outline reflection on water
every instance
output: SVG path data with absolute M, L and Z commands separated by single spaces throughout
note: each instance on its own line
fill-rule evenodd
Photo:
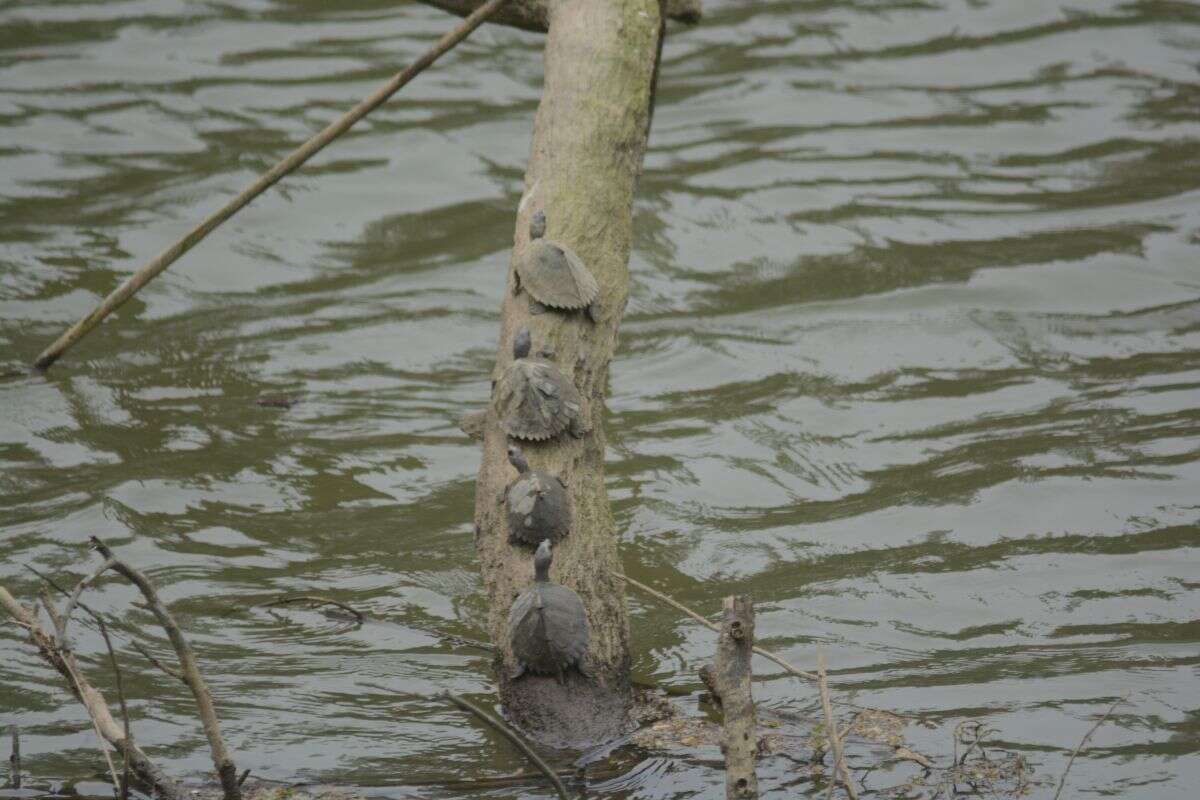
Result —
M 708 611 L 733 590 L 754 593 L 761 639 L 802 665 L 822 642 L 840 686 L 857 702 L 921 716 L 936 728 L 911 727 L 913 745 L 945 759 L 955 723 L 985 719 L 998 742 L 1055 777 L 1090 721 L 1125 691 L 1132 693 L 1071 771 L 1075 791 L 1186 798 L 1198 779 L 1200 436 L 1200 4 L 1187 2 L 1001 3 L 783 0 L 767 4 L 711 3 L 703 25 L 671 35 L 636 217 L 633 290 L 611 383 L 609 482 L 629 573 Z M 486 602 L 478 586 L 470 528 L 477 452 L 453 422 L 486 398 L 506 256 L 541 79 L 538 36 L 485 28 L 306 169 L 261 199 L 140 295 L 46 379 L 0 383 L 0 580 L 26 599 L 37 589 L 22 563 L 67 576 L 84 569 L 86 536 L 99 532 L 152 575 L 195 639 L 241 764 L 263 777 L 394 785 L 422 775 L 482 776 L 523 766 L 504 743 L 432 698 L 442 689 L 489 697 L 487 655 L 440 641 L 422 627 L 480 639 Z M 19 365 L 138 264 L 426 45 L 450 20 L 424 7 L 381 2 L 204 4 L 146 1 L 10 4 L 0 17 L 0 331 L 5 369 Z M 0 627 L 0 723 L 21 723 L 28 770 L 45 777 L 88 778 L 101 770 L 86 719 L 11 626 Z M 175 774 L 207 770 L 206 747 L 184 692 L 143 665 L 121 634 L 137 738 Z M 712 654 L 712 637 L 669 611 L 632 596 L 637 677 L 698 689 L 694 668 Z M 720 796 L 717 752 L 687 759 L 623 754 L 626 772 L 599 785 L 615 797 Z M 373 615 L 361 628 L 310 609 L 259 607 L 283 592 L 330 594 Z M 810 707 L 811 693 L 762 662 L 756 697 L 767 706 Z M 820 789 L 785 759 L 761 767 L 769 797 Z M 101 609 L 129 609 L 130 587 L 104 578 L 91 602 Z M 262 393 L 298 395 L 290 410 L 255 405 Z M 871 789 L 904 781 L 894 765 L 870 773 Z M 479 791 L 481 796 L 549 796 L 526 786 Z M 99 637 L 79 624 L 79 650 L 97 654 Z

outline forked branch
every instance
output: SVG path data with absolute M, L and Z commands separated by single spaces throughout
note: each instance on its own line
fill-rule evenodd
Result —
M 105 543 L 93 535 L 90 539 L 93 547 L 110 563 L 112 569 L 133 583 L 140 591 L 158 622 L 163 628 L 179 659 L 181 673 L 195 700 L 204 732 L 209 742 L 212 758 L 226 800 L 240 800 L 241 794 L 236 766 L 221 734 L 219 722 L 209 689 L 201 674 L 193 650 L 176 621 L 159 597 L 154 586 L 143 573 L 117 557 Z

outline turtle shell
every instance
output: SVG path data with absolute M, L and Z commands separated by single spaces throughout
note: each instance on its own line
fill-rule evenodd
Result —
M 555 544 L 568 534 L 572 519 L 572 511 L 570 497 L 559 478 L 543 472 L 530 470 L 516 479 L 508 488 L 506 498 L 506 507 L 510 541 L 536 545 L 546 538 Z
M 588 635 L 586 615 L 582 602 L 577 594 L 565 586 L 538 581 L 518 597 L 510 610 L 508 625 L 513 653 L 519 665 L 529 672 L 541 674 L 560 675 L 571 668 L 580 666 L 588 645 Z
M 552 363 L 541 359 L 518 358 L 508 366 L 496 384 L 495 398 L 497 414 L 506 432 L 513 438 L 538 441 L 549 439 L 568 429 L 576 429 L 581 423 L 581 400 L 578 390 Z
M 589 307 L 599 296 L 598 284 L 581 259 L 570 249 L 556 242 L 542 238 L 531 241 L 515 266 L 522 285 L 536 301 L 548 307 L 571 310 Z

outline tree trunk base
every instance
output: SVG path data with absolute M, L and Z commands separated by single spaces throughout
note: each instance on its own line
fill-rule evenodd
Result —
M 633 729 L 628 691 L 618 691 L 572 671 L 561 684 L 556 677 L 526 675 L 508 685 L 507 719 L 540 745 L 555 749 L 581 750 L 590 748 L 628 733 Z

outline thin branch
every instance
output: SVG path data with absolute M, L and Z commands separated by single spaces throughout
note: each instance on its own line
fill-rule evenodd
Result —
M 653 597 L 675 608 L 716 633 L 720 634 L 720 628 L 709 620 L 670 597 L 626 575 L 610 570 L 611 575 L 625 581 L 636 588 Z M 816 675 L 799 669 L 775 654 L 759 646 L 753 646 L 753 652 L 769 659 L 793 675 L 812 681 L 818 680 Z
M 67 627 L 70 622 L 71 616 L 75 607 L 78 603 L 83 591 L 102 575 L 106 571 L 113 566 L 110 558 L 92 573 L 79 581 L 69 596 L 61 612 L 61 620 L 56 620 L 55 624 L 58 638 L 58 645 L 65 648 L 69 646 L 66 639 Z M 99 622 L 103 630 L 103 621 Z M 100 618 L 96 616 L 97 622 Z
M 858 796 L 847 767 L 845 763 L 841 737 L 838 732 L 835 718 L 833 714 L 829 691 L 826 678 L 826 669 L 825 660 L 822 648 L 817 644 L 818 686 L 827 729 L 827 734 L 834 763 L 834 773 L 841 781 L 847 793 L 852 800 L 858 800 Z M 836 780 L 830 782 L 829 796 L 831 796 Z
M 221 735 L 219 722 L 209 689 L 201 673 L 192 648 L 174 618 L 159 597 L 154 586 L 143 573 L 115 556 L 110 548 L 97 537 L 93 536 L 89 538 L 93 547 L 105 558 L 112 562 L 111 568 L 129 580 L 139 589 L 157 620 L 165 631 L 179 659 L 182 674 L 192 693 L 198 709 L 202 726 L 209 742 L 213 763 L 219 777 L 226 800 L 241 800 L 241 792 L 237 782 L 237 769 Z
M 425 625 L 406 621 L 403 625 L 460 646 L 478 649 L 488 652 L 495 652 L 495 647 L 490 643 L 472 639 L 453 634 L 447 633 Z
M 1067 776 L 1077 756 L 1086 745 L 1093 735 L 1109 717 L 1117 706 L 1127 701 L 1129 697 L 1129 691 L 1126 694 L 1114 701 L 1103 715 L 1086 733 L 1070 756 L 1059 782 L 1053 800 L 1058 800 L 1064 788 Z
M 339 608 L 353 615 L 360 626 L 366 620 L 363 614 L 348 604 L 327 597 L 312 595 L 301 595 L 295 596 L 281 597 L 269 602 L 261 604 L 262 608 L 303 602 L 318 606 L 327 605 Z
M 106 625 L 98 615 L 96 620 L 105 643 L 115 677 L 116 687 L 125 735 L 126 743 L 133 743 L 133 736 L 123 686 L 123 676 L 118 663 Z M 128 800 L 130 769 L 130 747 L 122 747 L 123 753 L 123 766 L 122 779 L 119 786 L 120 800 Z
M 200 242 L 210 233 L 278 181 L 301 166 L 314 155 L 340 136 L 466 37 L 508 0 L 490 0 L 473 12 L 461 23 L 440 38 L 430 49 L 343 115 L 313 136 L 241 192 L 203 220 L 181 238 L 126 279 L 93 310 L 73 325 L 39 355 L 33 365 L 34 371 L 45 371 L 68 350 L 160 273 Z
M 145 647 L 135 640 L 130 643 L 136 649 L 153 665 L 169 676 L 181 682 L 186 686 L 187 682 L 183 674 L 177 670 L 163 663 L 149 652 Z
M 558 776 L 532 748 L 509 726 L 459 695 L 444 692 L 442 696 L 455 706 L 472 714 L 500 733 L 525 755 L 528 760 L 535 766 L 551 781 L 561 800 L 569 800 L 566 788 Z

